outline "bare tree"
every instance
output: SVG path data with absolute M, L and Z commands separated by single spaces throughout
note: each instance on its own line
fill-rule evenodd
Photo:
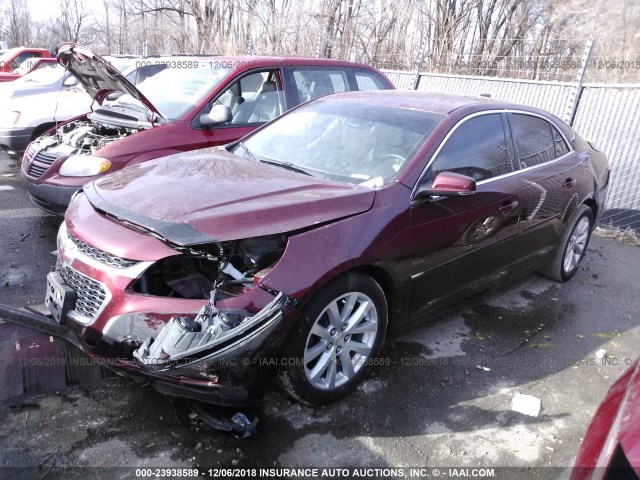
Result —
M 4 13 L 0 27 L 0 35 L 12 45 L 51 44 L 66 40 L 88 44 L 102 53 L 142 53 L 142 44 L 148 54 L 175 52 L 226 54 L 267 54 L 323 56 L 366 62 L 381 67 L 400 69 L 415 69 L 416 62 L 420 62 L 419 68 L 431 71 L 530 78 L 571 80 L 576 72 L 556 65 L 579 63 L 586 37 L 592 34 L 598 36 L 594 58 L 640 59 L 640 37 L 636 28 L 640 23 L 640 0 L 620 0 L 622 8 L 610 9 L 610 0 L 320 0 L 113 0 L 101 0 L 99 11 L 90 12 L 82 0 L 60 0 L 60 16 L 53 21 L 34 22 L 30 15 L 27 0 L 0 0 Z M 623 79 L 639 72 L 630 69 L 612 70 L 602 69 L 602 79 Z
M 87 39 L 82 36 L 82 32 L 87 20 L 88 20 L 91 14 L 86 11 L 83 0 L 60 0 L 60 15 L 57 21 L 63 41 L 81 42 L 85 43 Z
M 8 0 L 5 12 L 5 21 L 0 32 L 0 36 L 12 46 L 30 45 L 32 40 L 32 32 L 31 17 L 26 0 Z

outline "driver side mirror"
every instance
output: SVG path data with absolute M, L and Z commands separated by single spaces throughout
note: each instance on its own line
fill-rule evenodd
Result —
M 419 188 L 415 197 L 452 196 L 466 196 L 476 193 L 476 183 L 475 179 L 459 174 L 445 171 L 438 174 L 435 179 L 431 187 L 427 188 Z
M 218 124 L 227 122 L 232 119 L 232 115 L 231 111 L 229 107 L 224 105 L 214 105 L 211 110 L 208 114 L 201 114 L 199 119 L 201 126 L 206 127 L 212 126 Z

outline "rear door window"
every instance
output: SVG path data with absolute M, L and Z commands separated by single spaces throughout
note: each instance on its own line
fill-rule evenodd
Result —
M 566 142 L 562 136 L 557 129 L 552 124 L 552 134 L 554 139 L 555 149 L 555 153 L 556 157 L 560 157 L 566 154 L 570 151 L 568 146 Z
M 348 91 L 349 89 L 347 72 L 341 69 L 312 67 L 292 67 L 293 86 L 298 91 L 294 93 L 293 97 L 297 99 L 297 103 L 302 103 L 321 96 Z
M 511 126 L 515 149 L 515 168 L 522 169 L 542 164 L 553 160 L 569 152 L 568 146 L 556 128 L 548 121 L 540 117 L 524 114 L 509 114 L 509 122 Z
M 368 70 L 360 69 L 354 69 L 354 73 L 356 82 L 358 89 L 362 91 L 369 90 L 375 90 L 388 89 L 389 87 L 380 76 Z

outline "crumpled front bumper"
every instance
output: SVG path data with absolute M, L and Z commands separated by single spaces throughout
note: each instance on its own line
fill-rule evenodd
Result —
M 59 324 L 51 317 L 17 309 L 0 304 L 0 319 L 26 326 L 57 337 L 71 343 L 93 359 L 121 376 L 129 377 L 149 385 L 158 391 L 167 395 L 183 397 L 218 405 L 238 406 L 256 403 L 263 396 L 274 363 L 271 359 L 277 354 L 277 349 L 286 333 L 285 318 L 290 317 L 281 309 L 268 323 L 268 327 L 253 335 L 247 337 L 245 341 L 238 341 L 234 347 L 228 346 L 222 351 L 212 351 L 202 359 L 179 363 L 161 368 L 156 365 L 152 368 L 133 360 L 97 354 L 95 348 L 87 344 L 83 337 L 83 332 L 77 329 L 78 324 L 70 320 L 67 325 Z

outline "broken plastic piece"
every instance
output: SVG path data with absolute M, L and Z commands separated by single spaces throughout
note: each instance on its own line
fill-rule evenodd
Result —
M 210 304 L 204 306 L 195 319 L 184 317 L 172 317 L 155 339 L 148 339 L 132 354 L 144 366 L 153 370 L 158 370 L 176 367 L 182 367 L 202 359 L 230 352 L 239 344 L 269 331 L 284 315 L 284 307 L 288 297 L 280 292 L 270 303 L 253 316 L 246 312 L 238 310 L 217 310 Z
M 254 419 L 254 422 L 251 422 L 245 414 L 238 412 L 232 417 L 231 421 L 241 426 L 241 430 L 237 432 L 236 431 L 236 435 L 244 438 L 254 434 L 257 430 L 258 418 Z
M 516 391 L 512 400 L 512 410 L 529 416 L 538 417 L 541 409 L 541 401 L 539 398 L 529 395 L 522 394 Z
M 230 263 L 227 263 L 221 270 L 228 275 L 232 277 L 236 280 L 240 280 L 244 279 L 244 275 L 238 270 Z
M 490 371 L 490 368 L 489 367 L 485 367 L 480 365 L 476 365 L 475 369 L 486 371 Z
M 248 437 L 256 432 L 259 419 L 255 418 L 251 422 L 245 414 L 238 412 L 230 419 L 225 415 L 224 408 L 197 402 L 188 402 L 187 405 L 203 422 L 213 429 L 232 432 L 241 437 Z

